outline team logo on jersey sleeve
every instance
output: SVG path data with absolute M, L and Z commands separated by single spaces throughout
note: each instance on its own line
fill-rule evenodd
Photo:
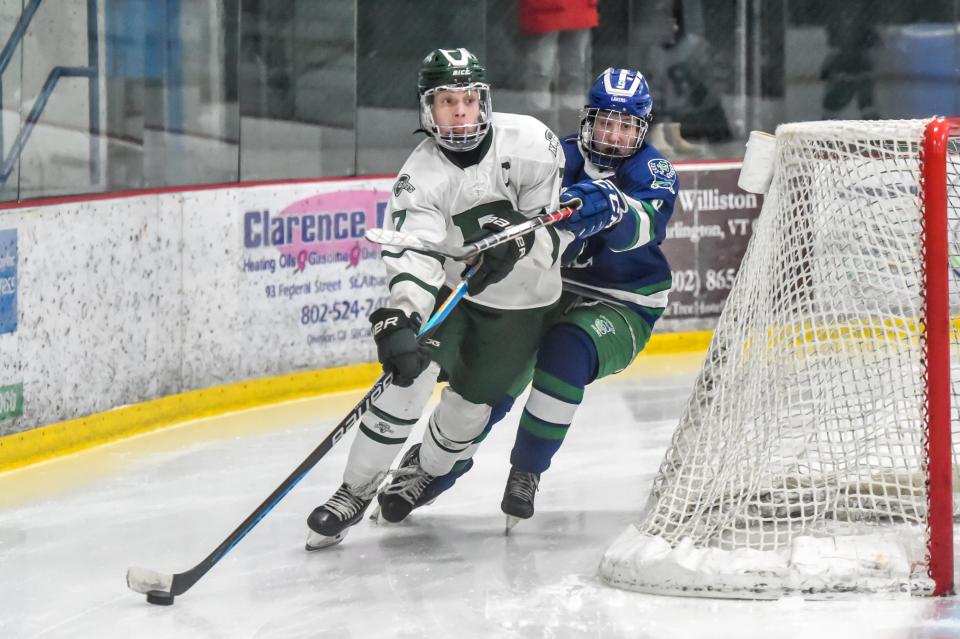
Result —
M 393 188 L 393 192 L 396 197 L 400 196 L 401 191 L 406 191 L 410 193 L 414 192 L 416 190 L 410 181 L 410 176 L 407 174 L 401 174 L 398 178 Z
M 670 162 L 662 158 L 648 161 L 648 167 L 651 173 L 653 179 L 651 185 L 651 189 L 665 189 L 675 194 L 676 176 L 676 171 Z

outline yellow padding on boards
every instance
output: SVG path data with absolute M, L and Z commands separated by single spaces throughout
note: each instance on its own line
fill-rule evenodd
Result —
M 380 373 L 380 364 L 362 364 L 344 367 L 249 380 L 172 395 L 34 429 L 0 438 L 0 473 L 102 444 L 194 419 L 295 399 L 361 388 L 372 385 Z
M 713 330 L 686 332 L 653 334 L 644 350 L 640 355 L 655 355 L 695 351 L 706 351 L 713 336 Z
M 11 470 L 113 441 L 195 419 L 296 399 L 370 387 L 380 374 L 380 364 L 360 364 L 344 367 L 250 380 L 172 395 L 34 429 L 0 438 L 0 472 Z M 641 356 L 690 351 L 704 351 L 708 345 L 713 331 L 654 334 Z

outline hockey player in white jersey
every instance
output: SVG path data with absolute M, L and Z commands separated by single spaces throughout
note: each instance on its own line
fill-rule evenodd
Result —
M 422 346 L 415 336 L 422 321 L 430 315 L 443 288 L 457 285 L 464 265 L 431 253 L 387 248 L 382 251 L 390 289 L 390 304 L 370 316 L 379 359 L 385 370 L 393 372 L 393 382 L 363 418 L 352 446 L 340 489 L 308 516 L 308 551 L 337 543 L 362 516 L 429 399 L 441 368 L 449 379 L 420 446 L 404 458 L 390 485 L 379 497 L 382 518 L 399 522 L 410 512 L 422 490 L 435 476 L 446 474 L 487 423 L 493 406 L 532 366 L 546 317 L 561 295 L 559 256 L 573 235 L 549 227 L 484 252 L 477 274 L 468 281 L 468 295 Z M 429 135 L 409 156 L 394 186 L 383 226 L 434 242 L 457 246 L 558 207 L 564 159 L 559 139 L 533 117 L 493 112 L 485 68 L 464 48 L 433 50 L 423 61 L 418 78 L 421 129 Z

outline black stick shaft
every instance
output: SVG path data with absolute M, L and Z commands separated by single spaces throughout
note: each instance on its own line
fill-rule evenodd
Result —
M 204 559 L 190 570 L 174 575 L 170 594 L 176 596 L 181 595 L 189 589 L 229 552 L 240 541 L 251 531 L 316 464 L 360 419 L 376 398 L 380 396 L 392 380 L 392 374 L 383 374 L 355 407 L 270 495 L 215 549 Z

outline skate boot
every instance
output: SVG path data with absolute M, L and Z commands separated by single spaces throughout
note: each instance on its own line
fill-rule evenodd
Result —
M 522 519 L 529 519 L 534 513 L 534 501 L 540 478 L 539 473 L 524 472 L 515 467 L 511 467 L 500 508 L 507 515 L 506 522 L 505 534 L 509 534 L 510 529 Z
M 308 517 L 307 521 L 310 531 L 306 544 L 306 551 L 313 551 L 340 543 L 346 535 L 350 527 L 359 522 L 372 500 L 374 493 L 368 490 L 354 492 L 345 482 L 325 504 L 314 509 Z
M 423 471 L 419 464 L 419 455 L 420 445 L 418 444 L 409 449 L 402 458 L 399 468 L 394 473 L 393 480 L 378 496 L 379 510 L 379 516 L 391 523 L 397 523 L 405 519 L 414 508 L 427 503 L 421 499 L 424 490 L 434 477 Z

